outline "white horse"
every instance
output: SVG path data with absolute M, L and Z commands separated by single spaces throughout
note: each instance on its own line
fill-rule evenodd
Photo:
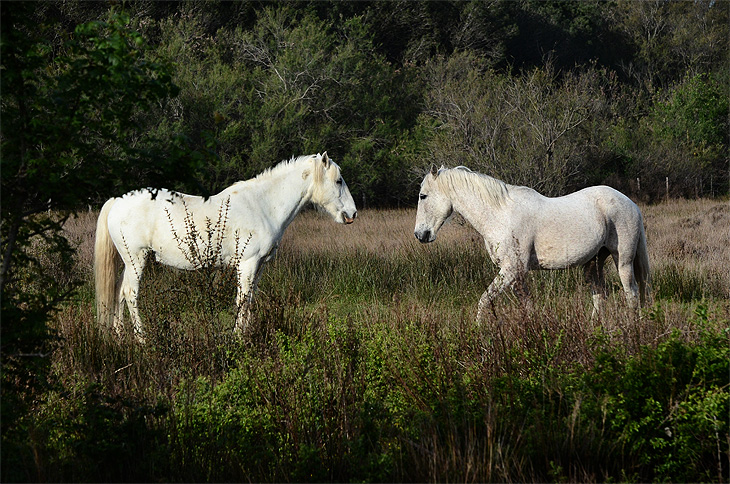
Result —
M 141 189 L 107 201 L 102 208 L 97 222 L 94 266 L 97 307 L 100 323 L 121 331 L 125 300 L 128 307 L 137 339 L 144 342 L 137 301 L 139 286 L 147 254 L 153 252 L 160 263 L 190 271 L 208 265 L 234 265 L 237 270 L 237 312 L 236 331 L 243 332 L 250 313 L 250 307 L 263 264 L 274 256 L 286 228 L 306 204 L 310 202 L 326 211 L 339 223 L 351 224 L 357 214 L 355 204 L 338 166 L 325 153 L 294 158 L 281 163 L 250 180 L 238 182 L 209 198 L 187 195 L 163 189 Z M 121 278 L 117 276 L 120 261 L 125 264 Z
M 440 228 L 453 211 L 459 212 L 484 238 L 488 255 L 501 270 L 478 301 L 477 321 L 481 321 L 490 302 L 502 291 L 524 281 L 525 272 L 536 269 L 556 269 L 583 265 L 586 278 L 592 286 L 594 315 L 600 311 L 600 302 L 605 292 L 603 265 L 609 254 L 613 257 L 630 307 L 637 308 L 639 296 L 643 305 L 649 278 L 649 263 L 646 240 L 641 211 L 627 196 L 607 186 L 593 186 L 562 197 L 548 198 L 529 188 L 509 185 L 497 179 L 460 167 L 435 171 L 435 166 L 421 183 L 415 228 L 415 237 L 423 243 L 433 242 Z

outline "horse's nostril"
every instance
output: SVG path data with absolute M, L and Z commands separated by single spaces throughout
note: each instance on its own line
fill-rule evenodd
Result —
M 426 230 L 421 232 L 417 231 L 414 234 L 417 239 L 421 242 L 424 243 L 430 242 L 431 238 L 431 232 L 430 230 Z

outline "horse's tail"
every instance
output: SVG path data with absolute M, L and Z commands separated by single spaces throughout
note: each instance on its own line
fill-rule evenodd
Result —
M 94 271 L 97 315 L 99 323 L 104 327 L 111 327 L 113 315 L 117 305 L 117 293 L 116 289 L 117 273 L 121 263 L 121 259 L 116 248 L 113 243 L 108 228 L 108 215 L 115 202 L 113 198 L 105 203 L 100 212 L 97 223 L 94 253 Z
M 650 268 L 648 252 L 646 235 L 643 224 L 643 220 L 640 223 L 640 235 L 634 260 L 634 270 L 636 279 L 639 287 L 640 303 L 643 306 L 647 301 L 647 296 L 649 296 L 650 288 Z

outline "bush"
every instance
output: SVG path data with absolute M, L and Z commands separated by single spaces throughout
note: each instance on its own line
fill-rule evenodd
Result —
M 718 84 L 712 81 L 708 75 L 690 75 L 670 88 L 655 94 L 648 109 L 649 113 L 634 120 L 622 119 L 613 127 L 612 148 L 617 155 L 623 157 L 628 177 L 640 178 L 643 197 L 653 199 L 667 197 L 665 179 L 669 178 L 669 195 L 674 196 L 694 197 L 727 192 L 727 164 L 728 132 L 727 123 L 728 99 Z
M 420 122 L 430 135 L 427 139 L 424 159 L 449 166 L 465 165 L 517 185 L 526 185 L 551 196 L 563 194 L 568 190 L 594 180 L 589 178 L 601 170 L 594 166 L 601 142 L 597 137 L 606 116 L 613 82 L 606 72 L 592 68 L 574 73 L 559 75 L 551 65 L 526 72 L 519 76 L 504 76 L 487 67 L 483 60 L 469 53 L 460 53 L 429 62 L 425 70 L 428 87 L 425 110 Z
M 344 169 L 351 189 L 370 204 L 391 204 L 401 199 L 402 191 L 392 181 L 407 168 L 398 164 L 392 154 L 415 119 L 415 97 L 408 88 L 413 82 L 410 70 L 397 71 L 373 50 L 371 33 L 360 17 L 352 17 L 335 26 L 290 6 L 262 8 L 252 29 L 225 26 L 213 36 L 207 34 L 199 17 L 162 20 L 159 54 L 177 65 L 175 81 L 181 88 L 180 96 L 169 102 L 160 115 L 159 132 L 183 134 L 198 149 L 213 149 L 218 156 L 199 174 L 211 193 L 241 179 L 251 177 L 278 162 L 294 155 L 329 151 Z
M 613 348 L 598 352 L 596 369 L 586 375 L 585 384 L 596 400 L 604 402 L 601 412 L 590 417 L 607 423 L 609 438 L 619 446 L 615 451 L 627 457 L 623 471 L 640 473 L 635 477 L 641 480 L 674 480 L 685 481 L 722 479 L 727 473 L 726 457 L 728 453 L 727 443 L 722 436 L 727 435 L 730 411 L 730 397 L 727 391 L 727 376 L 730 371 L 730 350 L 727 330 L 723 335 L 707 331 L 707 310 L 701 306 L 697 309 L 697 324 L 702 337 L 696 346 L 680 340 L 677 333 L 654 348 L 644 347 L 638 356 L 618 356 Z

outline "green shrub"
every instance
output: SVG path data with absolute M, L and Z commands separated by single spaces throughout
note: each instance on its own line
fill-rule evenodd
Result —
M 593 419 L 607 422 L 607 435 L 617 447 L 615 451 L 623 456 L 623 471 L 642 480 L 722 480 L 727 474 L 727 466 L 723 464 L 728 454 L 727 440 L 730 410 L 727 378 L 730 373 L 730 349 L 727 330 L 721 334 L 707 330 L 707 311 L 700 306 L 696 323 L 701 337 L 697 344 L 686 343 L 677 332 L 655 347 L 643 347 L 641 353 L 635 356 L 617 355 L 616 350 L 608 348 L 597 353 L 597 364 L 594 370 L 586 374 L 585 384 L 599 401 L 603 401 L 602 415 L 593 415 Z

